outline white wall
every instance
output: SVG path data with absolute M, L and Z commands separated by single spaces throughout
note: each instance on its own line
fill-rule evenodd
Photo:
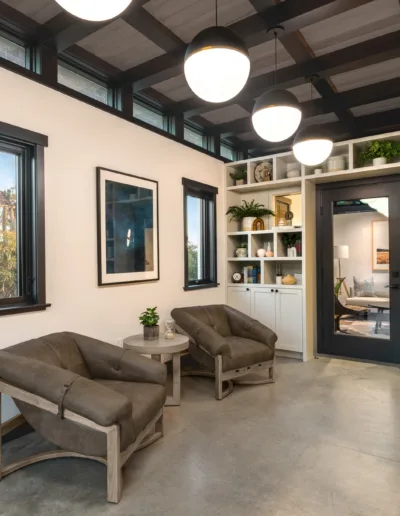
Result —
M 49 145 L 45 152 L 46 209 L 47 299 L 53 306 L 44 312 L 0 317 L 0 348 L 55 331 L 69 330 L 82 333 L 113 343 L 122 337 L 141 332 L 138 317 L 139 313 L 149 306 L 157 306 L 161 316 L 161 324 L 170 314 L 172 308 L 183 305 L 223 303 L 225 299 L 225 261 L 223 253 L 224 245 L 219 247 L 218 277 L 221 284 L 220 288 L 183 292 L 184 251 L 183 246 L 183 193 L 182 176 L 218 187 L 218 238 L 222 242 L 224 224 L 223 163 L 196 151 L 17 75 L 1 68 L 0 120 L 18 126 L 50 136 Z M 96 204 L 95 172 L 96 165 L 153 179 L 159 181 L 159 193 L 160 281 L 152 283 L 100 288 L 97 284 Z
M 346 277 L 346 283 L 348 287 L 353 286 L 353 276 L 362 279 L 373 277 L 376 290 L 384 290 L 384 285 L 388 284 L 389 278 L 388 272 L 372 272 L 372 221 L 377 220 L 388 220 L 377 212 L 368 212 L 364 213 L 357 213 L 338 215 L 334 215 L 334 245 L 349 245 L 349 259 L 341 259 L 341 271 L 342 277 Z M 337 263 L 335 259 L 335 268 L 336 274 L 338 274 Z

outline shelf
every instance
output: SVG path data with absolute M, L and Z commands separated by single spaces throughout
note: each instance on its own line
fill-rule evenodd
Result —
M 297 177 L 295 178 L 288 178 L 260 183 L 253 183 L 237 186 L 232 186 L 227 188 L 227 191 L 231 191 L 239 193 L 244 193 L 257 191 L 261 191 L 271 189 L 277 189 L 281 187 L 300 186 L 302 177 Z
M 302 232 L 302 228 L 298 227 L 297 228 L 292 226 L 281 226 L 279 227 L 277 226 L 273 228 L 268 230 L 256 231 L 245 231 L 229 232 L 228 231 L 227 236 L 234 236 L 257 235 L 269 234 L 280 233 L 284 233 L 288 232 L 292 233 L 297 232 L 301 233 Z
M 235 262 L 251 262 L 255 261 L 260 262 L 264 262 L 285 261 L 302 261 L 302 257 L 263 257 L 265 258 L 253 257 L 240 258 L 234 257 L 230 257 L 226 260 L 230 262 L 232 261 Z
M 247 283 L 233 283 L 231 282 L 226 284 L 229 287 L 236 287 L 241 286 L 255 288 L 265 288 L 294 289 L 302 289 L 304 285 L 293 284 L 295 285 L 271 284 L 263 284 L 259 283 L 255 284 Z

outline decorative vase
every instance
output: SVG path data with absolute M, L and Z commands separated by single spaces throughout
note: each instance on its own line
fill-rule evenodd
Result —
M 296 247 L 290 247 L 288 248 L 287 249 L 287 257 L 293 258 L 297 257 L 297 252 Z
M 341 171 L 345 169 L 345 161 L 343 156 L 334 156 L 330 158 L 329 157 L 327 164 L 327 168 L 328 172 Z
M 284 219 L 282 218 L 280 218 L 278 224 L 278 226 L 285 226 L 286 224 Z
M 381 166 L 387 164 L 387 158 L 383 157 L 373 158 L 373 166 Z
M 282 276 L 276 276 L 276 283 L 277 285 L 281 285 L 282 283 Z
M 242 231 L 252 231 L 253 229 L 253 223 L 255 219 L 255 217 L 244 217 L 242 220 Z
M 261 248 L 259 249 L 258 249 L 256 253 L 258 257 L 263 258 L 261 257 L 265 257 L 266 253 L 265 249 Z
M 157 325 L 155 326 L 145 326 L 143 327 L 144 333 L 144 340 L 151 341 L 160 339 L 159 338 L 159 326 Z
M 274 255 L 274 253 L 272 249 L 271 244 L 269 241 L 267 244 L 266 257 L 273 257 Z
M 241 258 L 246 258 L 248 255 L 248 249 L 246 248 L 237 248 L 235 251 L 235 253 L 236 257 Z
M 287 285 L 292 285 L 296 284 L 296 279 L 293 275 L 289 274 L 286 274 L 282 279 L 282 284 Z
M 288 179 L 289 178 L 293 178 L 301 176 L 300 175 L 300 170 L 296 169 L 291 169 L 293 170 L 289 170 L 286 175 Z

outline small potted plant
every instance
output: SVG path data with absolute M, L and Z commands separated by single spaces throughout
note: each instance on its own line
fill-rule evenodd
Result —
M 248 255 L 248 244 L 244 242 L 242 243 L 240 243 L 236 249 L 235 252 L 236 257 L 241 258 L 246 258 Z
M 241 205 L 230 206 L 226 214 L 230 216 L 230 220 L 236 220 L 241 221 L 242 227 L 242 231 L 252 231 L 253 227 L 253 223 L 256 218 L 261 218 L 265 216 L 274 216 L 274 212 L 273 212 L 267 208 L 262 204 L 256 203 L 254 199 L 250 201 L 243 200 Z
M 158 323 L 160 318 L 157 312 L 157 307 L 149 308 L 139 316 L 140 323 L 143 325 L 144 335 L 144 340 L 157 340 L 159 337 L 159 328 Z
M 290 257 L 296 257 L 297 255 L 297 251 L 295 246 L 296 244 L 297 239 L 297 235 L 293 233 L 284 233 L 282 236 L 282 240 L 284 244 L 287 249 L 287 256 Z
M 245 168 L 240 168 L 229 174 L 231 178 L 234 182 L 235 186 L 243 185 L 246 184 L 247 180 L 247 169 Z
M 368 144 L 364 150 L 359 157 L 360 164 L 361 166 L 368 162 L 372 161 L 374 166 L 381 166 L 400 156 L 400 142 L 398 142 L 387 140 L 374 140 Z

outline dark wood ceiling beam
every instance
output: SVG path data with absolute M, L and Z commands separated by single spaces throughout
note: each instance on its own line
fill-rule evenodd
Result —
M 397 31 L 315 58 L 303 63 L 289 66 L 278 70 L 277 81 L 279 87 L 290 88 L 304 84 L 304 78 L 311 75 L 317 75 L 322 78 L 350 71 L 391 59 L 400 57 L 400 31 Z M 190 117 L 196 114 L 202 114 L 243 101 L 256 98 L 274 84 L 274 71 L 251 78 L 244 89 L 237 97 L 223 104 L 217 104 L 207 103 L 196 97 L 178 103 L 173 106 L 176 113 L 185 113 L 185 116 Z
M 311 0 L 300 2 L 296 0 L 287 0 L 282 4 L 271 6 L 264 8 L 265 17 L 270 20 L 271 26 L 284 23 L 287 34 L 288 33 L 298 30 L 334 15 L 339 14 L 360 5 L 368 3 L 373 0 Z M 123 76 L 124 81 L 134 81 L 134 90 L 138 91 L 168 79 L 182 72 L 184 53 L 178 45 L 164 60 L 152 61 L 152 71 L 144 74 L 142 65 L 127 70 Z M 271 40 L 274 36 L 265 30 L 265 24 L 258 14 L 254 14 L 229 26 L 244 39 L 249 48 Z M 152 33 L 148 36 L 153 39 Z

